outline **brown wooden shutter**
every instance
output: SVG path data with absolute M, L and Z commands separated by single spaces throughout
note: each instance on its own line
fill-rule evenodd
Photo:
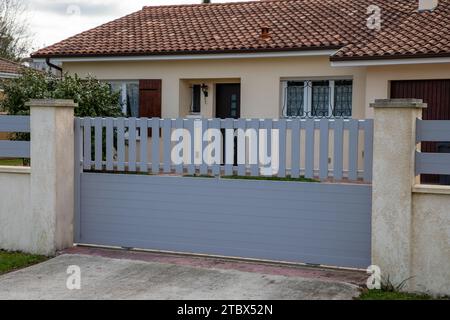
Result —
M 161 117 L 162 112 L 161 107 L 161 94 L 162 80 L 139 80 L 139 117 L 146 117 L 150 118 L 155 117 Z
M 162 82 L 159 78 L 155 80 L 139 80 L 139 117 L 146 117 L 150 118 L 155 117 L 161 117 L 162 113 L 161 104 L 161 94 Z M 148 129 L 148 136 L 151 137 L 152 135 L 152 129 Z

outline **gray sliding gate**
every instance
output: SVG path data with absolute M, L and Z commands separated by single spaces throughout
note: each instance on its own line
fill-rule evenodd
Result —
M 318 121 L 310 120 L 247 121 L 240 119 L 233 122 L 216 119 L 208 120 L 207 126 L 239 128 L 249 126 L 280 128 L 280 177 L 304 175 L 317 179 L 324 178 L 322 182 L 275 181 L 265 180 L 231 179 L 218 176 L 231 173 L 236 175 L 258 173 L 251 165 L 239 166 L 174 165 L 170 163 L 170 131 L 175 127 L 193 128 L 192 121 L 155 119 L 76 119 L 76 151 L 78 167 L 76 173 L 76 243 L 226 256 L 362 268 L 371 265 L 371 185 L 361 181 L 371 182 L 371 158 L 358 161 L 359 141 L 363 141 L 365 154 L 371 154 L 372 122 L 365 120 L 336 121 L 324 119 Z M 311 155 L 314 151 L 314 130 L 319 131 L 320 160 L 316 163 Z M 333 163 L 328 170 L 328 155 L 329 139 L 334 144 Z M 349 151 L 344 151 L 344 130 L 349 130 Z M 306 134 L 306 148 L 298 149 L 301 134 Z M 138 141 L 136 127 L 144 134 L 152 127 L 153 136 L 142 135 Z M 290 155 L 290 163 L 286 162 L 287 147 L 298 145 Z M 334 180 L 358 181 L 358 183 L 328 183 L 323 181 Z M 215 177 L 191 177 L 193 173 L 214 175 Z M 305 152 L 306 167 L 302 167 L 300 152 Z M 347 152 L 349 159 L 343 162 L 343 154 Z M 329 138 L 328 132 L 334 132 L 334 139 Z M 291 138 L 286 140 L 288 129 Z M 364 168 L 357 167 L 363 162 Z M 101 138 L 106 131 L 106 139 Z M 365 135 L 360 138 L 361 130 Z
M 81 213 L 79 221 L 79 232 L 77 242 L 83 243 L 218 255 L 364 268 L 370 265 L 370 231 L 371 185 L 343 185 L 333 184 L 205 178 L 88 173 L 82 173 L 81 178 Z

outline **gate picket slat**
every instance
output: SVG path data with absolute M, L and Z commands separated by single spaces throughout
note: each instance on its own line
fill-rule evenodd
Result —
M 194 129 L 194 119 L 188 119 L 184 120 L 184 126 L 189 133 L 190 142 L 186 145 L 190 147 L 190 151 L 189 149 L 190 154 L 187 158 L 189 162 L 186 164 L 187 170 L 187 174 L 189 175 L 193 175 L 195 174 L 194 153 L 195 152 L 194 148 L 195 144 Z
M 253 129 L 256 131 L 256 141 L 251 141 L 250 139 L 249 148 L 249 155 L 251 156 L 253 152 L 254 149 L 257 153 L 253 155 L 253 162 L 254 163 L 250 162 L 250 167 L 251 175 L 254 176 L 258 176 L 260 175 L 259 164 L 259 154 L 258 156 L 259 150 L 258 141 L 259 131 L 259 127 L 260 121 L 257 119 L 251 119 L 248 125 L 248 128 Z M 256 144 L 253 146 L 252 148 L 252 144 Z
M 245 140 L 246 120 L 244 119 L 238 119 L 237 124 L 238 132 L 237 145 L 237 149 L 238 171 L 238 175 L 242 176 L 246 175 L 246 159 Z
M 121 117 L 117 119 L 117 170 L 120 171 L 124 171 L 125 169 L 125 119 Z
M 137 171 L 136 170 L 136 118 L 129 118 L 128 133 L 128 171 L 133 172 Z
M 95 118 L 94 120 L 95 132 L 95 170 L 102 170 L 102 161 L 103 157 L 102 153 L 103 141 L 103 135 L 102 133 L 103 129 L 102 122 L 102 118 Z
M 203 138 L 204 134 L 208 128 L 208 125 L 209 123 L 207 119 L 203 119 L 201 120 L 202 122 L 202 148 L 200 152 L 202 152 L 201 157 L 202 159 L 200 167 L 200 173 L 201 175 L 205 175 L 208 174 L 208 166 L 205 162 L 203 158 L 203 149 L 204 151 L 208 143 L 205 141 L 203 141 Z
M 315 131 L 314 133 L 315 120 L 313 119 L 307 119 L 305 123 L 305 135 L 306 140 L 305 153 L 305 177 L 308 178 L 313 178 L 314 176 L 314 137 Z
M 140 137 L 140 157 L 139 162 L 140 160 L 139 166 L 140 172 L 148 172 L 147 148 L 148 140 L 148 118 L 144 117 L 139 119 L 139 125 L 140 131 L 139 129 Z
M 322 179 L 326 179 L 328 176 L 328 167 L 329 145 L 329 120 L 327 119 L 321 119 L 320 122 L 320 147 L 319 154 L 320 158 L 319 169 L 319 178 Z
M 233 127 L 234 119 L 226 119 L 225 122 L 225 153 L 224 157 L 225 169 L 225 175 L 232 175 L 233 173 L 233 166 L 235 155 L 234 156 L 235 149 L 234 140 L 234 130 L 229 130 L 234 128 Z M 231 151 L 231 155 L 229 152 L 227 151 Z
M 218 153 L 219 157 L 219 162 L 214 162 L 214 164 L 212 166 L 212 174 L 216 176 L 220 175 L 220 172 L 221 168 L 220 168 L 222 156 L 222 149 L 221 147 L 222 143 L 221 139 L 222 135 L 220 133 L 219 138 L 220 139 L 219 144 L 219 150 L 216 149 L 215 152 Z M 210 121 L 211 128 L 217 129 L 220 132 L 220 119 L 215 118 Z
M 170 119 L 163 119 L 163 125 L 162 123 L 163 133 L 163 172 L 166 173 L 170 173 L 171 171 L 171 126 L 172 120 Z
M 287 120 L 285 119 L 281 119 L 278 121 L 279 139 L 279 165 L 278 176 L 281 177 L 286 177 L 286 140 Z
M 160 119 L 158 118 L 152 118 L 151 120 L 152 126 L 151 124 L 152 130 L 152 174 L 159 174 L 160 172 Z
M 343 176 L 343 137 L 344 139 L 343 133 L 344 123 L 343 119 L 335 119 L 334 138 L 334 155 L 333 172 L 333 176 L 335 180 L 341 180 Z
M 91 145 L 91 119 L 89 118 L 84 118 L 83 120 L 84 134 L 84 149 L 83 153 L 84 157 L 83 158 L 83 167 L 86 171 L 91 169 L 91 152 L 92 154 Z
M 106 125 L 105 123 L 106 129 L 106 170 L 108 171 L 112 171 L 114 170 L 113 159 L 114 137 L 113 122 L 113 118 L 108 117 L 107 119 L 106 117 Z
M 301 139 L 300 132 L 300 120 L 294 119 L 296 120 L 292 120 L 291 129 L 291 145 L 292 153 L 291 158 L 292 156 L 291 163 L 291 177 L 294 178 L 298 178 L 300 175 L 300 137 Z
M 372 176 L 373 156 L 373 119 L 368 119 L 364 121 L 364 154 L 364 181 L 369 182 L 373 181 L 372 180 Z
M 358 142 L 359 130 L 358 126 L 360 121 L 352 118 L 349 123 L 349 165 L 348 178 L 351 180 L 357 180 L 358 158 Z
M 260 123 L 260 128 L 265 130 L 265 135 L 266 143 L 264 147 L 265 149 L 265 156 L 268 159 L 259 159 L 260 168 L 259 171 L 259 175 L 272 176 L 272 172 L 271 163 L 265 163 L 266 160 L 273 158 L 271 140 L 272 133 L 272 129 L 274 126 L 272 119 L 263 119 Z M 260 139 L 264 131 L 260 130 L 258 136 L 258 142 Z M 260 151 L 262 154 L 262 150 L 258 150 L 258 154 Z M 274 124 L 278 126 L 278 123 Z M 260 146 L 259 142 L 257 146 Z
M 181 163 L 176 165 L 175 170 L 177 174 L 182 174 L 183 172 L 183 168 L 185 157 L 186 155 L 184 154 L 185 150 L 183 147 L 182 161 Z M 175 129 L 183 129 L 183 119 L 181 118 L 177 118 L 175 122 Z M 179 141 L 175 141 L 176 144 L 178 144 L 181 140 L 183 144 L 186 145 L 185 142 L 186 136 L 183 134 Z

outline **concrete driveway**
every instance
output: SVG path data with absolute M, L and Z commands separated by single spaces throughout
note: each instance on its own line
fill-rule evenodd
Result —
M 364 273 L 357 271 L 332 270 L 328 269 L 258 263 L 209 258 L 169 255 L 163 254 L 82 248 L 75 248 L 41 264 L 0 276 L 0 299 L 195 299 L 351 299 L 359 295 L 358 284 L 363 282 L 366 277 Z M 80 266 L 81 276 L 81 289 L 69 290 L 66 285 L 69 276 L 67 272 L 68 266 Z

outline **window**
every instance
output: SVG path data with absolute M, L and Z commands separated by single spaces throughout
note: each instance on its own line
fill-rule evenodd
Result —
M 200 113 L 201 111 L 201 85 L 193 85 L 192 88 L 192 96 L 191 109 L 191 113 Z
M 307 80 L 303 81 L 282 81 L 283 95 L 283 116 L 288 117 L 351 117 L 352 111 L 352 92 L 353 80 L 319 80 L 315 81 Z
M 139 83 L 132 81 L 111 81 L 109 83 L 112 91 L 120 93 L 120 103 L 122 110 L 123 114 L 127 117 L 139 117 Z
M 353 85 L 351 80 L 336 80 L 334 86 L 334 116 L 350 117 L 352 113 L 352 89 Z
M 329 115 L 330 97 L 330 86 L 329 81 L 316 81 L 311 83 L 312 92 L 311 111 L 311 115 L 315 117 L 325 117 Z

